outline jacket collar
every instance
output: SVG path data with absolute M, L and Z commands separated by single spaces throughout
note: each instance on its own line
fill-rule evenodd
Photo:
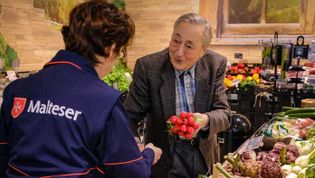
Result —
M 69 64 L 75 67 L 79 70 L 83 70 L 88 72 L 98 77 L 98 75 L 91 62 L 86 58 L 73 52 L 68 51 L 64 50 L 61 50 L 57 52 L 57 53 L 52 59 L 51 61 L 44 65 L 44 68 L 46 68 L 52 65 L 61 64 Z

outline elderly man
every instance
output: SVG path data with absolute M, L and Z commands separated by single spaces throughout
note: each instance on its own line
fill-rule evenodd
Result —
M 134 71 L 133 78 L 129 94 L 126 99 L 125 105 L 134 132 L 138 122 L 147 117 L 147 130 L 146 141 L 151 142 L 164 150 L 161 158 L 153 168 L 151 177 L 162 178 L 162 177 L 173 178 L 192 178 L 196 177 L 200 174 L 205 174 L 219 158 L 217 139 L 217 133 L 223 131 L 229 127 L 229 121 L 230 109 L 228 105 L 223 82 L 225 74 L 226 62 L 226 58 L 214 52 L 207 49 L 211 38 L 211 29 L 209 23 L 202 17 L 193 13 L 189 13 L 178 18 L 174 25 L 174 30 L 171 37 L 168 48 L 162 51 L 148 55 L 137 60 Z M 170 116 L 177 115 L 183 111 L 190 112 L 199 117 L 198 121 L 200 128 L 195 131 L 193 140 L 183 140 L 178 137 L 169 135 L 167 131 L 167 121 Z

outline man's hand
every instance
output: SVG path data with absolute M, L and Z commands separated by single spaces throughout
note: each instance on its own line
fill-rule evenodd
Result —
M 153 164 L 155 164 L 160 158 L 162 154 L 162 150 L 160 148 L 156 147 L 151 143 L 149 143 L 144 147 L 146 148 L 150 148 L 154 151 L 155 155 L 154 153 L 154 159 Z
M 208 115 L 199 113 L 193 113 L 193 115 L 199 119 L 196 120 L 197 124 L 198 122 L 199 128 L 194 131 L 193 134 L 192 138 L 195 138 L 200 129 L 207 127 L 209 123 L 209 119 Z

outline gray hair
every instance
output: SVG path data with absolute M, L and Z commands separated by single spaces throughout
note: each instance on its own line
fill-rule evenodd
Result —
M 184 22 L 192 24 L 202 25 L 206 28 L 204 28 L 204 33 L 202 41 L 203 42 L 203 46 L 205 49 L 209 45 L 211 38 L 211 27 L 208 21 L 203 17 L 195 13 L 188 13 L 181 16 L 175 21 L 174 25 L 174 29 L 176 29 L 178 25 L 182 22 Z

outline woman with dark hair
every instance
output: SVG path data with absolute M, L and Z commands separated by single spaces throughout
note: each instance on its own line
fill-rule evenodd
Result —
M 71 12 L 69 26 L 64 26 L 62 30 L 66 50 L 60 50 L 51 61 L 47 63 L 41 71 L 27 78 L 14 81 L 4 90 L 4 101 L 1 108 L 0 123 L 0 177 L 93 177 L 145 178 L 151 174 L 151 166 L 160 158 L 161 150 L 149 143 L 141 153 L 128 127 L 126 113 L 120 100 L 120 93 L 106 85 L 100 78 L 104 77 L 110 70 L 121 50 L 125 48 L 132 39 L 135 29 L 134 23 L 128 15 L 120 11 L 113 5 L 101 0 L 92 0 L 76 6 Z

